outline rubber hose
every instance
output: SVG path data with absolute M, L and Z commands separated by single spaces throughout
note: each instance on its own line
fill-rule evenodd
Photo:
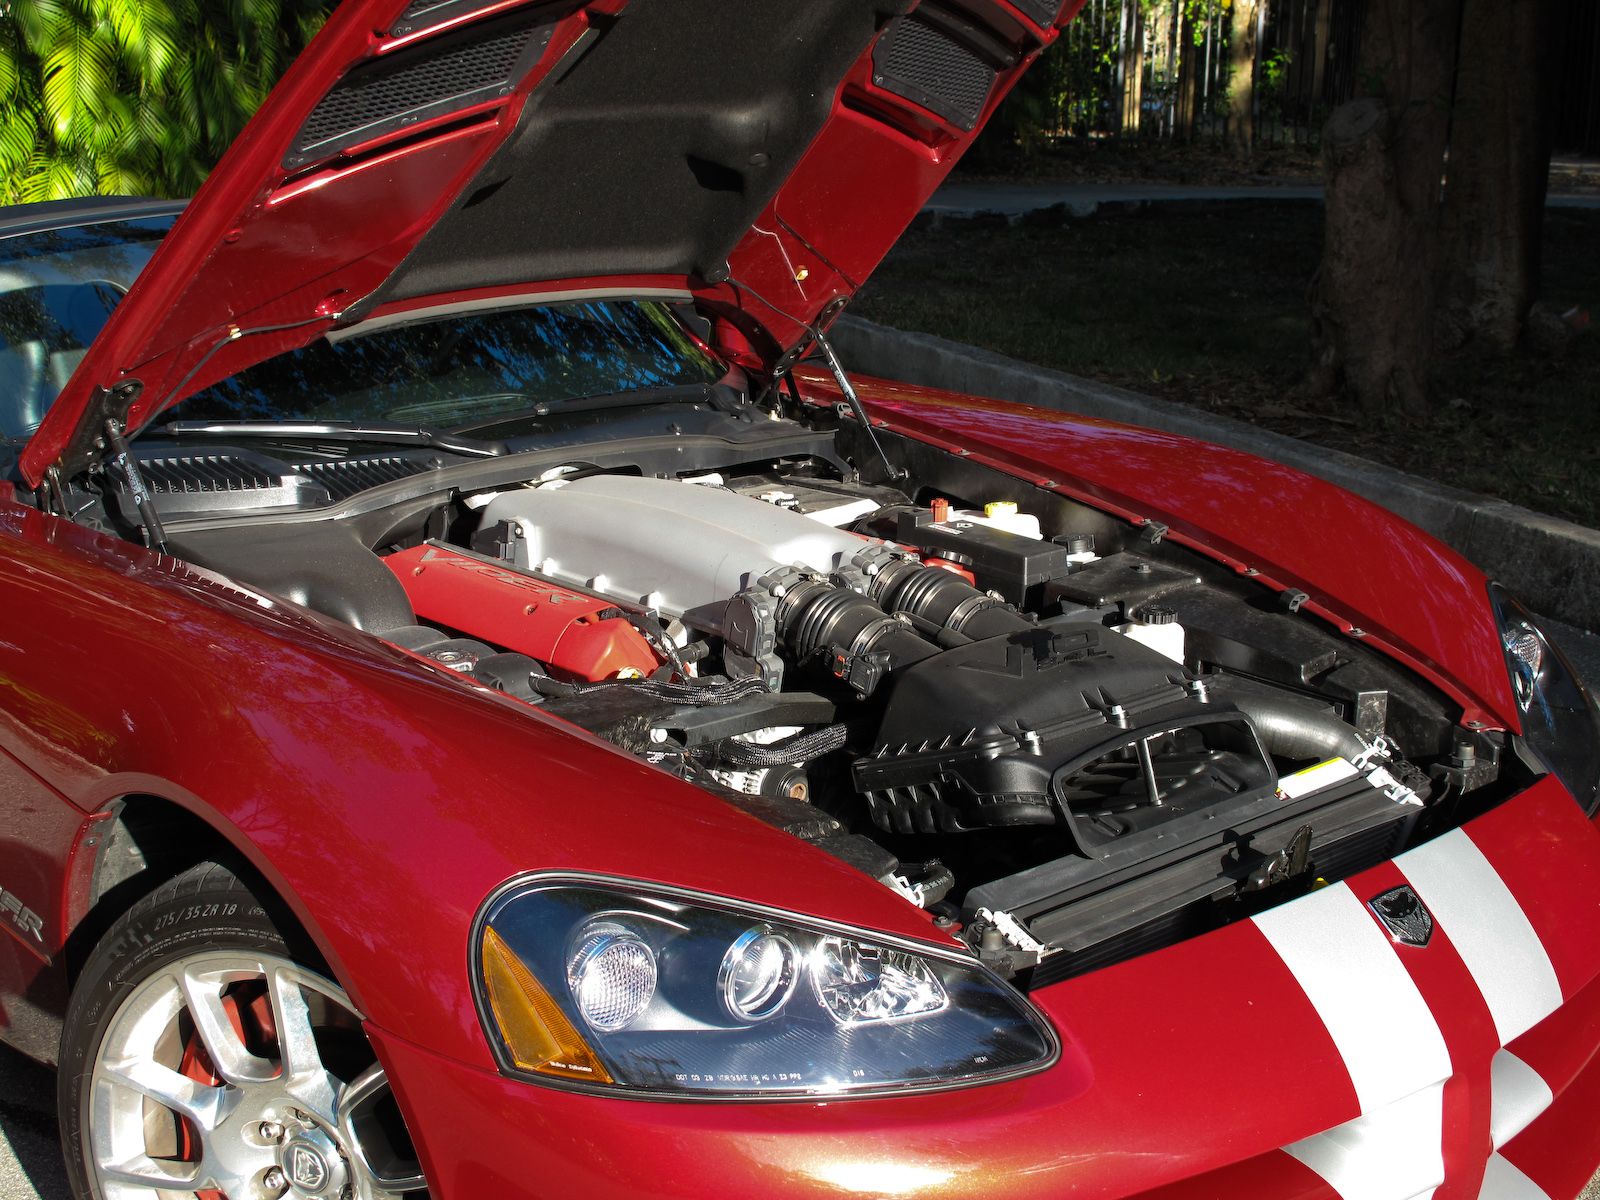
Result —
M 1027 630 L 1033 627 L 1031 622 L 1001 601 L 981 591 L 951 572 L 905 561 L 887 566 L 873 581 L 872 594 L 888 611 L 908 614 L 933 626 L 976 640 Z
M 1253 693 L 1238 694 L 1219 689 L 1219 695 L 1235 706 L 1250 719 L 1267 751 L 1274 756 L 1294 760 L 1340 758 L 1355 760 L 1368 751 L 1369 746 L 1354 727 L 1326 712 L 1289 698 Z
M 854 592 L 815 580 L 790 589 L 779 602 L 776 620 L 780 636 L 796 656 L 804 658 L 821 650 L 836 646 L 854 655 L 880 651 L 888 655 L 888 668 L 896 670 L 935 655 L 938 649 L 911 631 L 869 599 Z

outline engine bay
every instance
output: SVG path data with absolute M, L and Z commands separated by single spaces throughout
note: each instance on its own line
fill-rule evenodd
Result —
M 681 428 L 669 448 L 642 438 L 440 470 L 414 454 L 303 471 L 319 480 L 354 479 L 333 518 L 307 511 L 303 487 L 274 515 L 251 512 L 239 489 L 168 489 L 174 554 L 365 629 L 400 649 L 588 732 L 849 864 L 922 908 L 1003 974 L 1038 986 L 1219 926 L 1382 861 L 1489 800 L 1519 767 L 1499 735 L 1465 729 L 1450 702 L 1391 660 L 1298 610 L 1298 603 L 1166 540 L 1162 527 L 1122 522 L 1085 504 L 910 440 L 885 435 L 902 469 L 856 469 L 876 456 L 854 422 L 752 421 L 707 411 L 720 435 L 687 455 Z M 261 487 L 285 491 L 281 475 L 253 462 Z M 218 470 L 226 455 L 164 471 Z

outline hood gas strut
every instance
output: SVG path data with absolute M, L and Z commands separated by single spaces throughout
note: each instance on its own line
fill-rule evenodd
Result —
M 105 432 L 107 442 L 118 458 L 144 527 L 148 546 L 162 554 L 169 554 L 164 527 L 156 510 L 150 490 L 137 460 L 132 454 L 120 421 L 113 417 L 105 421 Z
M 894 465 L 890 460 L 875 431 L 865 407 L 855 391 L 848 376 L 829 342 L 819 327 L 815 325 L 808 327 L 818 348 L 822 353 L 828 368 L 851 410 L 867 435 L 887 471 L 891 482 L 907 477 L 909 472 Z
M 847 406 L 859 422 L 888 473 L 889 480 L 893 482 L 909 477 L 909 471 L 895 466 L 889 458 L 873 427 L 864 405 L 857 394 L 831 344 L 822 331 L 820 322 L 808 322 L 793 315 L 747 284 L 730 276 L 726 281 L 734 287 L 748 294 L 772 311 L 807 330 L 823 356 L 824 361 L 841 392 Z M 793 387 L 792 372 L 789 379 Z

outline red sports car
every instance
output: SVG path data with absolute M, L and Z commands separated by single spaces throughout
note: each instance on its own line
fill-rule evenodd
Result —
M 1594 701 L 1524 609 L 1447 548 L 1378 508 L 1276 464 L 1153 432 L 847 376 L 826 330 L 1017 78 L 1078 7 L 1055 0 L 346 0 L 189 206 L 115 201 L 14 210 L 0 220 L 0 1037 L 59 1068 L 63 1150 L 80 1200 L 916 1196 L 1567 1200 L 1600 1163 L 1600 735 Z

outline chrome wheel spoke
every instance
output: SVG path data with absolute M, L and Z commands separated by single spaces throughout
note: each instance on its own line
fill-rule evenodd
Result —
M 425 1190 L 426 1182 L 417 1163 L 374 1162 L 362 1130 L 363 1119 L 377 1102 L 387 1096 L 389 1089 L 386 1076 L 380 1064 L 375 1064 L 346 1086 L 339 1100 L 338 1133 L 358 1163 L 357 1175 L 365 1184 L 356 1191 L 360 1200 L 384 1200 Z
M 145 1059 L 101 1064 L 104 1077 L 149 1099 L 192 1122 L 204 1133 L 215 1129 L 226 1117 L 232 1106 L 230 1094 L 225 1088 L 207 1086 L 161 1064 Z
M 334 1126 L 338 1118 L 339 1095 L 344 1086 L 325 1069 L 316 1041 L 305 987 L 297 970 L 274 967 L 268 974 L 268 991 L 278 1043 L 283 1088 L 312 1116 L 325 1125 Z
M 100 1164 L 102 1177 L 109 1182 L 167 1191 L 196 1191 L 211 1181 L 201 1181 L 196 1165 L 152 1159 L 146 1156 L 139 1156 L 124 1162 Z
M 276 1071 L 271 1063 L 249 1051 L 224 1002 L 222 983 L 214 973 L 189 969 L 181 972 L 179 978 L 185 1002 L 197 1033 L 215 1071 L 227 1084 L 242 1085 L 260 1082 L 274 1077 Z
M 366 1190 L 362 1200 L 390 1200 L 394 1197 L 409 1195 L 425 1191 L 427 1186 L 426 1181 L 419 1174 L 393 1180 L 376 1178 Z

